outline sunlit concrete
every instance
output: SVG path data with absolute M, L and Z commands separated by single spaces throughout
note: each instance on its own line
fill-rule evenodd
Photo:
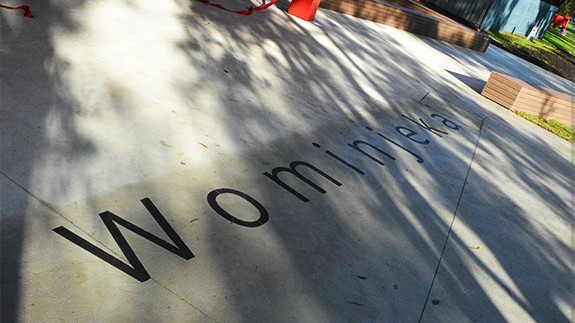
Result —
M 197 2 L 177 1 L 61 1 L 30 4 L 36 19 L 25 19 L 10 11 L 3 11 L 0 72 L 1 218 L 1 321 L 208 321 L 225 322 L 250 321 L 321 322 L 348 321 L 572 321 L 573 278 L 572 211 L 573 172 L 572 145 L 535 126 L 481 96 L 478 92 L 493 70 L 566 92 L 574 90 L 572 84 L 492 46 L 482 54 L 333 12 L 320 10 L 314 24 L 286 15 L 287 1 L 245 18 Z M 178 245 L 150 214 L 148 201 L 152 203 L 184 246 L 174 253 L 117 224 L 121 231 L 111 234 L 99 214 L 114 214 L 174 246 Z M 115 239 L 124 236 L 149 277 L 127 274 L 66 238 L 78 237 L 96 253 L 133 267 Z M 295 194 L 273 180 L 274 172 L 294 162 L 304 180 L 286 172 L 277 175 Z M 248 4 L 228 1 L 224 4 L 240 10 Z

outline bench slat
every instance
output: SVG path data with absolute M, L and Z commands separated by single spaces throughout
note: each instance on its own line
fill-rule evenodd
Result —
M 544 87 L 539 87 L 533 86 L 520 79 L 496 72 L 492 72 L 481 94 L 487 98 L 503 106 L 508 109 L 516 111 L 521 111 L 548 119 L 555 119 L 568 124 L 573 124 L 573 109 L 575 100 L 574 96 Z

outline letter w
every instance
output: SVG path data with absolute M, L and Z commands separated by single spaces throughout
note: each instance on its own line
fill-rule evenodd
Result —
M 298 172 L 296 169 L 297 166 L 304 166 L 314 171 L 338 186 L 341 186 L 342 184 L 321 170 L 314 166 L 306 162 L 300 161 L 295 161 L 289 164 L 289 168 L 285 167 L 279 167 L 275 168 L 269 173 L 265 172 L 264 175 L 298 198 L 304 202 L 309 202 L 309 199 L 303 195 L 281 180 L 277 175 L 281 172 L 286 172 L 290 173 L 324 195 L 326 192 L 325 190 Z
M 145 230 L 108 211 L 99 214 L 106 227 L 120 248 L 130 265 L 115 257 L 84 239 L 62 226 L 52 230 L 80 247 L 141 282 L 147 281 L 150 276 L 125 238 L 120 231 L 117 224 L 131 231 L 165 249 L 187 260 L 192 259 L 194 255 L 156 207 L 148 197 L 141 200 L 148 211 L 168 236 L 175 245 L 173 245 Z

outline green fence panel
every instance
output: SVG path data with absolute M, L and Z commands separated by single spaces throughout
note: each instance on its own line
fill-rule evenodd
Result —
M 426 0 L 426 2 L 431 3 L 440 8 L 447 11 L 452 14 L 462 18 L 478 26 L 479 26 L 486 15 L 490 7 L 494 0 Z
M 549 4 L 536 0 L 425 0 L 430 3 L 454 15 L 472 23 L 484 30 L 488 30 L 498 32 L 508 32 L 518 34 L 528 35 L 535 25 L 540 26 L 536 38 L 542 38 L 551 23 L 552 19 L 558 8 Z

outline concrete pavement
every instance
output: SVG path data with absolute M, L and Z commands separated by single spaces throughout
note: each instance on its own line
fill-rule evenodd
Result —
M 1 322 L 115 321 L 302 322 L 573 321 L 573 146 L 480 96 L 478 92 L 493 70 L 563 91 L 573 91 L 573 84 L 492 46 L 482 54 L 322 9 L 313 25 L 285 14 L 286 1 L 248 17 L 234 15 L 193 1 L 48 1 L 30 6 L 36 18 L 29 20 L 2 10 L 1 117 Z M 244 7 L 230 1 L 226 5 Z

